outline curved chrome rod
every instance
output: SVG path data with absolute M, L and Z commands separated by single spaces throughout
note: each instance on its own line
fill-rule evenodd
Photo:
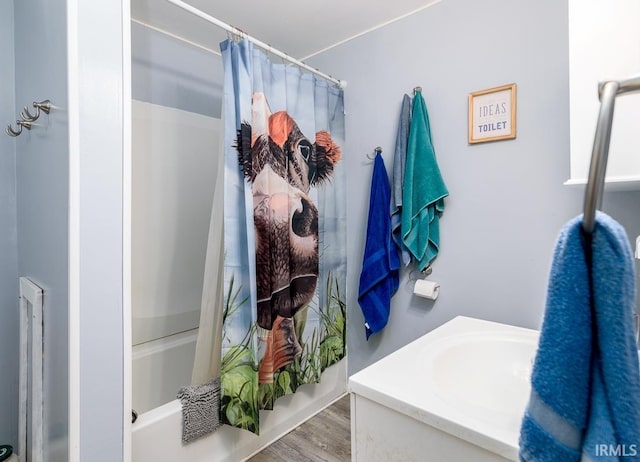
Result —
M 627 93 L 634 92 L 640 90 L 640 74 L 623 80 L 617 81 L 618 85 L 618 89 L 615 95 L 621 95 Z M 602 92 L 607 81 L 603 82 L 600 82 L 598 86 L 599 93 L 599 97 L 602 98 Z
M 583 225 L 583 230 L 590 235 L 594 231 L 596 210 L 601 208 L 602 196 L 604 185 L 613 116 L 616 94 L 619 87 L 618 82 L 613 81 L 611 82 L 606 82 L 601 91 L 601 104 L 596 128 L 590 166 L 587 186 L 585 191 Z
M 623 94 L 640 91 L 640 76 L 635 76 L 621 81 L 609 81 L 600 83 L 598 88 L 601 102 L 597 123 L 591 159 L 587 186 L 585 191 L 583 223 L 583 230 L 589 235 L 594 231 L 596 210 L 601 209 L 611 132 L 616 97 Z

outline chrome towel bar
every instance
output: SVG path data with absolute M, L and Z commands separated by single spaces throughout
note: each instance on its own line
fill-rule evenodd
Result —
M 615 98 L 619 95 L 640 91 L 640 75 L 622 80 L 601 82 L 598 87 L 601 104 L 597 122 L 591 159 L 588 180 L 585 192 L 584 203 L 583 229 L 588 235 L 594 231 L 596 210 L 601 209 L 611 132 L 615 103 Z

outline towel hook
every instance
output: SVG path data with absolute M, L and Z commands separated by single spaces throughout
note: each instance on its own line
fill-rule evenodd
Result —
M 374 160 L 377 155 L 382 153 L 382 148 L 379 146 L 374 149 L 374 153 L 372 157 L 371 154 L 372 153 L 367 153 L 366 156 L 369 160 Z
M 32 104 L 36 110 L 34 115 L 29 111 L 28 106 L 25 106 L 23 110 L 20 114 L 20 119 L 16 121 L 17 129 L 14 129 L 10 123 L 6 128 L 5 131 L 10 137 L 16 137 L 20 135 L 24 128 L 31 130 L 33 124 L 40 116 L 42 112 L 49 114 L 53 106 L 49 100 L 38 101 L 40 102 L 34 101 Z
M 27 130 L 31 130 L 32 126 L 32 122 L 31 122 L 27 120 L 17 120 L 16 122 L 21 128 L 21 132 L 22 130 L 22 128 L 26 128 Z
M 418 86 L 414 87 L 413 91 L 414 95 L 417 93 L 422 91 L 422 87 L 421 86 Z
M 18 122 L 18 131 L 14 130 L 11 124 L 8 124 L 5 130 L 8 135 L 12 137 L 16 137 L 20 135 L 22 132 L 22 124 L 21 126 Z
M 39 118 L 41 114 L 41 111 L 49 115 L 51 108 L 51 104 L 50 100 L 46 100 L 39 102 L 33 102 L 32 105 L 36 109 L 36 113 L 32 115 L 29 111 L 28 107 L 26 105 L 20 115 L 22 119 L 29 122 L 33 122 Z
M 19 130 L 14 130 L 11 124 L 8 125 L 5 131 L 8 135 L 12 137 L 16 137 L 20 135 L 25 127 L 27 130 L 31 130 L 32 126 L 31 122 L 27 120 L 17 120 L 16 123 L 19 128 L 17 129 Z
M 430 265 L 420 272 L 418 269 L 412 269 L 409 273 L 408 278 L 408 282 L 414 282 L 420 279 L 426 278 L 432 274 L 432 266 Z

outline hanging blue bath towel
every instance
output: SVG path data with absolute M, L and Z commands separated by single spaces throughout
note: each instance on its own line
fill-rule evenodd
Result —
M 588 241 L 582 234 L 582 217 L 575 218 L 562 229 L 556 245 L 550 276 L 545 313 L 541 331 L 539 346 L 532 373 L 532 391 L 522 424 L 520 438 L 520 460 L 528 462 L 579 462 L 640 461 L 640 376 L 633 324 L 635 281 L 632 255 L 624 229 L 610 217 L 598 211 L 592 239 L 592 257 L 587 256 Z
M 410 121 L 411 121 L 411 98 L 406 94 L 404 94 L 397 130 L 394 155 L 393 171 L 391 211 L 392 236 L 401 256 L 402 262 L 406 267 L 410 262 L 411 255 L 402 240 L 401 223 L 401 218 L 403 195 L 403 189 Z
M 426 106 L 420 90 L 414 96 L 405 170 L 403 192 L 402 221 L 401 228 L 403 241 L 415 260 L 419 271 L 423 270 L 436 258 L 439 248 L 439 219 L 444 211 L 444 199 L 449 193 L 443 180 L 436 160 L 435 153 L 431 138 L 430 125 Z
M 389 316 L 391 298 L 397 290 L 399 285 L 399 274 L 400 262 L 396 247 L 392 240 L 391 231 L 391 221 L 389 209 L 391 194 L 387 172 L 381 155 L 377 153 L 374 164 L 371 187 L 365 250 L 362 269 L 360 277 L 358 301 L 364 315 L 366 338 L 369 339 L 370 335 L 383 329 L 387 323 Z

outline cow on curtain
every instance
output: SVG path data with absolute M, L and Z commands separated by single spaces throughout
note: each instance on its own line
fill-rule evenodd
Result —
M 341 168 L 342 146 L 344 138 L 343 94 L 340 89 L 295 67 L 269 61 L 265 54 L 246 41 L 228 41 L 221 45 L 225 70 L 225 195 L 224 226 L 225 256 L 224 279 L 225 291 L 221 380 L 222 386 L 221 417 L 226 423 L 259 433 L 259 409 L 271 409 L 277 397 L 295 392 L 301 384 L 318 382 L 322 371 L 344 357 L 346 310 L 345 293 L 346 265 L 344 173 Z

